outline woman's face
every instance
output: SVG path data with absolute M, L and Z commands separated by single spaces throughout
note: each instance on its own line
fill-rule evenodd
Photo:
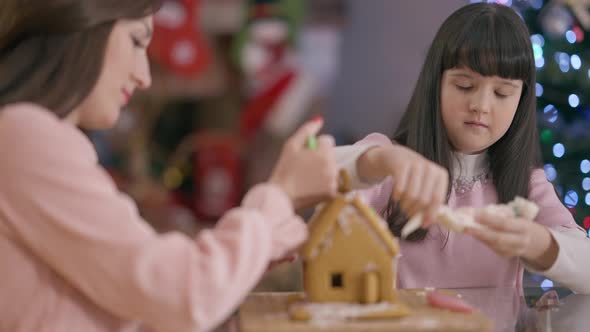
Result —
M 153 29 L 153 17 L 149 16 L 142 19 L 134 20 L 121 20 L 116 23 L 109 37 L 106 49 L 103 67 L 97 82 L 90 94 L 82 102 L 66 119 L 85 129 L 106 129 L 114 126 L 119 116 L 121 109 L 126 106 L 136 89 L 147 89 L 151 84 L 151 78 L 147 53 L 147 48 L 151 40 Z

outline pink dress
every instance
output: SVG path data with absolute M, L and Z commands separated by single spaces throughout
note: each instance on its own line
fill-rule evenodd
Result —
M 400 241 L 401 253 L 398 270 L 398 287 L 403 288 L 420 288 L 425 287 L 448 288 L 488 287 L 506 286 L 522 288 L 523 269 L 528 267 L 518 258 L 505 259 L 471 236 L 450 232 L 438 225 L 432 225 L 425 241 L 419 242 Z M 547 181 L 543 170 L 539 169 L 532 172 L 529 198 L 539 206 L 540 211 L 535 221 L 547 226 L 560 247 L 558 257 L 554 265 L 546 271 L 529 270 L 535 273 L 541 273 L 553 280 L 579 292 L 590 293 L 590 268 L 581 252 L 589 252 L 590 243 L 584 230 L 576 224 L 571 214 L 559 200 L 551 183 Z M 452 207 L 479 207 L 497 203 L 497 193 L 492 182 L 485 179 L 488 171 L 486 153 L 478 155 L 457 154 L 460 165 L 454 165 L 456 175 L 452 182 L 452 190 L 448 204 Z M 371 134 L 354 145 L 337 148 L 337 159 L 341 167 L 346 168 L 353 176 L 353 182 L 359 188 L 366 188 L 359 191 L 369 203 L 378 211 L 383 211 L 390 198 L 394 179 L 390 177 L 373 184 L 363 184 L 356 174 L 356 159 L 371 146 L 392 144 L 386 136 L 379 134 Z

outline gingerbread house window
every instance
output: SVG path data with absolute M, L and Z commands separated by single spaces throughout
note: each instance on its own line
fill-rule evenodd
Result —
M 331 284 L 332 288 L 342 288 L 343 286 L 343 280 L 342 273 L 332 273 L 331 278 Z

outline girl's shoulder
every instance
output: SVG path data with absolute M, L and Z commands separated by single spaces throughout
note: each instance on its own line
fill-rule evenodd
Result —
M 547 178 L 546 174 L 543 168 L 535 168 L 531 171 L 530 180 L 530 185 L 546 184 L 550 184 L 550 183 Z
M 369 134 L 359 141 L 354 144 L 355 145 L 364 145 L 368 144 L 377 145 L 385 145 L 392 144 L 392 141 L 385 135 L 381 133 L 374 132 Z

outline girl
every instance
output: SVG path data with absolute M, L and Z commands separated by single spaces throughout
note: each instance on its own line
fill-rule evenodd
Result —
M 398 284 L 401 288 L 432 287 L 450 288 L 512 286 L 522 287 L 523 268 L 542 274 L 578 292 L 590 293 L 590 268 L 579 253 L 590 249 L 590 243 L 567 209 L 561 204 L 551 184 L 547 181 L 541 166 L 536 127 L 535 70 L 531 44 L 526 26 L 512 9 L 499 5 L 479 3 L 465 6 L 454 13 L 443 23 L 431 46 L 407 109 L 393 138 L 393 143 L 383 135 L 371 134 L 353 146 L 337 148 L 339 164 L 355 176 L 357 187 L 374 184 L 363 193 L 376 209 L 383 211 L 393 232 L 398 236 L 409 217 L 422 210 L 430 211 L 445 202 L 452 207 L 474 206 L 479 207 L 494 203 L 506 203 L 518 195 L 535 202 L 541 209 L 534 223 L 520 218 L 503 219 L 488 215 L 478 215 L 477 220 L 486 227 L 486 231 L 471 229 L 465 234 L 450 233 L 435 224 L 427 230 L 417 232 L 401 243 Z
M 159 236 L 142 220 L 130 199 L 118 191 L 106 172 L 98 165 L 96 152 L 80 129 L 101 129 L 113 126 L 121 109 L 130 99 L 134 90 L 150 87 L 150 76 L 146 51 L 152 32 L 152 15 L 157 8 L 156 0 L 63 0 L 41 1 L 2 0 L 12 20 L 0 20 L 0 151 L 5 157 L 0 165 L 0 269 L 2 273 L 0 292 L 0 331 L 82 331 L 89 332 L 136 331 L 141 323 L 154 331 L 207 331 L 224 320 L 255 285 L 271 261 L 281 259 L 306 239 L 306 225 L 293 212 L 293 205 L 312 204 L 334 193 L 336 188 L 336 169 L 332 151 L 333 139 L 321 136 L 317 150 L 304 149 L 306 139 L 320 130 L 323 121 L 308 122 L 288 141 L 269 181 L 250 189 L 241 205 L 226 214 L 215 229 L 202 231 L 195 240 L 174 232 Z

